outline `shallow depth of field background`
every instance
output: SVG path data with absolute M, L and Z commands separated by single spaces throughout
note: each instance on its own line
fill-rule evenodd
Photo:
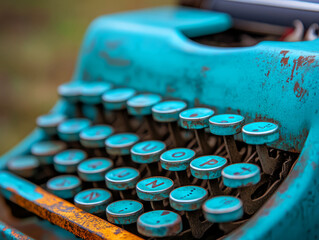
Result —
M 40 1 L 34 0 L 22 1 L 12 0 L 0 2 L 0 156 L 18 143 L 34 129 L 36 117 L 49 111 L 57 99 L 56 89 L 59 84 L 70 80 L 75 64 L 78 53 L 85 31 L 92 20 L 98 16 L 115 12 L 130 10 L 163 5 L 174 4 L 174 0 L 119 0 L 115 1 L 105 0 L 79 0 L 57 1 L 52 0 Z

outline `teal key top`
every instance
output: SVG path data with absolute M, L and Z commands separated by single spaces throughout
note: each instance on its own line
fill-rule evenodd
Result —
M 166 148 L 166 144 L 164 142 L 155 140 L 148 140 L 150 141 L 145 141 L 135 144 L 131 149 L 131 156 L 133 161 L 137 163 L 143 164 L 144 163 L 149 163 L 158 162 L 162 153 L 164 152 Z
M 231 196 L 220 196 L 209 199 L 203 205 L 203 212 L 206 219 L 211 222 L 216 223 L 222 223 L 236 221 L 242 218 L 243 214 L 244 214 L 243 205 L 242 201 L 238 198 Z
M 137 183 L 136 188 L 137 194 L 139 198 L 145 201 L 160 201 L 165 199 L 169 197 L 170 192 L 173 190 L 174 184 L 174 183 L 170 178 L 158 176 L 159 177 L 150 177 L 142 180 Z
M 58 92 L 59 96 L 70 102 L 77 102 L 80 100 L 81 88 L 81 84 L 76 82 L 69 82 L 67 83 L 61 84 L 58 88 Z
M 255 123 L 246 124 L 242 129 L 243 136 L 243 140 L 248 144 L 250 144 L 259 145 L 273 142 L 278 140 L 279 138 L 279 128 L 277 124 L 269 122 L 253 122 Z
M 85 129 L 80 132 L 80 141 L 83 146 L 89 148 L 101 148 L 105 146 L 105 142 L 106 138 L 107 138 L 114 133 L 114 129 L 111 126 L 107 125 L 94 125 L 96 126 L 92 126 Z
M 199 108 L 193 108 L 182 111 L 179 116 L 180 120 L 181 126 L 186 129 L 201 129 L 205 128 L 209 126 L 209 119 L 214 113 L 215 112 L 211 109 L 207 108 L 203 108 L 197 107 Z
M 165 101 L 158 103 L 152 107 L 152 113 L 153 117 L 156 121 L 163 122 L 173 122 L 178 121 L 179 117 L 179 115 L 187 106 L 187 104 L 183 101 L 179 101 L 175 100 L 177 101 Z
M 112 223 L 116 224 L 125 225 L 135 223 L 140 215 L 144 212 L 143 204 L 137 201 L 133 200 L 119 200 L 108 205 L 106 209 L 106 212 L 107 220 Z
M 110 159 L 104 158 L 91 158 L 82 162 L 78 165 L 77 170 L 79 177 L 83 180 L 87 182 L 95 182 L 104 181 L 106 172 L 107 172 L 113 167 L 113 163 Z
M 150 237 L 166 237 L 175 236 L 181 232 L 183 227 L 182 222 L 180 215 L 171 211 L 165 210 L 157 210 L 155 211 L 151 211 L 143 214 L 138 218 L 137 223 L 137 229 L 139 233 L 145 236 Z
M 60 154 L 55 155 L 54 160 L 54 166 L 57 172 L 64 173 L 75 173 L 77 169 L 78 164 L 87 158 L 87 155 L 85 151 L 78 149 L 71 149 L 58 153 Z
M 57 126 L 68 118 L 64 114 L 58 113 L 50 113 L 48 114 L 39 116 L 36 121 L 38 127 L 44 130 L 46 134 L 50 135 L 54 135 L 57 134 Z
M 40 165 L 40 163 L 37 157 L 30 155 L 25 155 L 23 156 L 18 156 L 11 159 L 7 162 L 7 168 L 12 172 L 23 177 L 28 178 L 32 177 L 36 174 L 38 169 Z
M 130 154 L 130 150 L 134 144 L 136 144 L 139 140 L 139 139 L 138 135 L 131 133 L 118 133 L 120 134 L 115 134 L 106 139 L 105 142 L 106 150 L 109 154 L 114 155 L 128 155 Z
M 208 195 L 208 193 L 206 189 L 202 188 L 203 187 L 188 185 L 190 186 L 184 186 L 174 189 L 170 194 L 169 199 L 171 207 L 179 211 L 194 211 L 200 209 L 203 202 L 207 199 Z
M 105 213 L 105 210 L 108 204 L 111 203 L 112 199 L 112 194 L 108 191 L 104 189 L 98 188 L 91 188 L 93 189 L 89 189 L 82 191 L 75 195 L 74 199 L 74 203 L 75 205 L 83 210 L 92 214 L 101 215 Z
M 71 175 L 62 175 L 50 179 L 47 183 L 47 189 L 53 194 L 61 198 L 65 199 L 69 199 L 74 197 L 77 193 L 81 191 L 81 182 L 79 178 L 75 176 Z
M 84 103 L 87 104 L 98 104 L 102 103 L 102 96 L 106 91 L 111 89 L 113 86 L 111 83 L 99 81 L 100 82 L 88 82 L 82 83 L 81 88 L 80 100 Z
M 65 143 L 61 141 L 42 141 L 32 145 L 31 149 L 31 153 L 35 156 L 37 157 L 40 162 L 40 164 L 46 165 L 49 164 L 53 164 L 53 160 L 54 156 L 55 155 L 62 151 L 66 149 L 67 147 L 66 143 Z
M 146 94 L 140 94 L 135 96 L 131 98 L 127 101 L 127 106 L 128 112 L 132 115 L 151 115 L 152 113 L 152 107 L 156 104 L 160 102 L 162 98 L 160 95 L 148 93 L 144 93 Z
M 260 169 L 257 165 L 249 163 L 239 163 L 235 164 L 232 164 L 224 168 L 222 172 L 223 180 L 224 185 L 231 188 L 235 188 L 246 187 L 257 184 L 260 180 Z
M 106 173 L 105 178 L 106 184 L 109 189 L 114 190 L 124 190 L 131 189 L 135 188 L 136 184 L 140 178 L 140 174 L 138 170 L 130 167 L 123 167 L 119 168 L 113 169 Z
M 221 177 L 221 173 L 223 168 L 227 165 L 227 159 L 223 157 L 212 155 L 206 155 L 208 156 L 203 156 L 196 158 L 190 163 L 190 167 L 191 173 L 194 177 L 201 179 L 215 179 Z
M 77 141 L 81 140 L 80 139 L 80 132 L 85 129 L 89 127 L 91 125 L 91 121 L 87 119 L 83 118 L 72 118 L 74 119 L 69 119 L 61 123 L 58 127 L 58 135 L 62 140 L 70 142 Z
M 244 117 L 240 115 L 232 114 L 219 114 L 221 115 L 216 115 L 211 117 L 209 120 L 209 124 L 211 133 L 215 135 L 223 136 L 234 135 L 240 132 L 242 127 L 244 123 Z
M 191 149 L 185 148 L 176 148 L 165 151 L 160 157 L 161 167 L 169 171 L 184 171 L 188 168 L 190 163 L 193 159 L 195 155 L 195 151 Z
M 119 110 L 126 109 L 126 102 L 136 94 L 136 90 L 135 90 L 131 88 L 115 88 L 117 89 L 113 89 L 109 90 L 103 94 L 102 98 L 103 104 L 105 109 L 110 110 Z

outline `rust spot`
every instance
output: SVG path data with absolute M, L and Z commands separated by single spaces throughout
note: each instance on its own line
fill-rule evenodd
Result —
M 121 67 L 127 66 L 131 65 L 131 61 L 126 59 L 110 57 L 110 56 L 107 52 L 103 51 L 102 50 L 99 54 L 100 57 L 104 59 L 105 59 L 105 60 L 109 65 Z
M 210 70 L 210 68 L 205 66 L 204 65 L 201 69 L 201 75 L 204 77 L 206 77 L 206 72 Z
M 295 94 L 298 99 L 299 97 L 299 101 L 301 101 L 304 97 L 307 92 L 307 96 L 308 94 L 307 90 L 301 87 L 298 81 L 297 81 L 294 86 L 294 90 L 293 88 Z
M 269 69 L 266 75 L 268 77 L 269 77 L 270 71 Z
M 290 51 L 286 51 L 284 50 L 279 53 L 283 55 L 283 56 L 280 62 L 281 64 L 281 66 L 286 66 L 288 63 L 289 57 L 286 57 L 286 54 Z
M 114 233 L 116 235 L 120 234 L 122 231 L 123 230 L 119 228 L 117 229 L 116 230 Z
M 295 71 L 296 70 L 297 70 L 301 67 L 308 65 L 308 66 L 314 62 L 315 60 L 315 56 L 311 56 L 303 57 L 305 56 L 301 56 L 297 59 L 294 59 L 293 62 L 293 67 L 291 71 L 291 75 L 287 80 L 288 83 L 289 81 L 293 80 L 294 75 Z
M 121 44 L 122 42 L 118 40 L 113 40 L 115 41 L 107 41 L 105 44 L 108 49 L 114 49 L 118 48 Z

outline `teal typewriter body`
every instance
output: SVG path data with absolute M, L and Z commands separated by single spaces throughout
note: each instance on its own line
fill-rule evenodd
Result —
M 99 17 L 92 22 L 86 33 L 72 80 L 59 90 L 61 99 L 49 114 L 63 116 L 59 126 L 38 123 L 38 128 L 20 144 L 0 159 L 0 192 L 7 199 L 48 221 L 84 239 L 136 239 L 140 238 L 225 239 L 316 239 L 319 234 L 319 186 L 317 182 L 319 158 L 319 40 L 293 42 L 273 41 L 262 41 L 251 47 L 225 47 L 204 45 L 195 40 L 203 36 L 219 34 L 233 28 L 233 20 L 229 14 L 183 7 L 162 7 Z M 101 176 L 88 175 L 89 163 L 86 170 L 80 170 L 83 162 L 103 157 L 107 166 Z M 34 155 L 40 162 L 35 168 L 32 163 L 24 168 L 15 167 L 11 160 Z M 98 196 L 107 198 L 99 211 L 88 206 Z M 50 179 L 37 180 L 35 171 L 51 172 Z M 76 199 L 75 195 L 90 189 L 81 204 Z M 9 240 L 21 232 L 2 230 Z M 61 145 L 42 145 L 34 147 L 37 143 L 59 141 Z M 54 183 L 51 179 L 67 175 L 63 183 Z M 100 130 L 83 132 L 86 128 L 104 125 Z M 123 206 L 135 207 L 131 212 L 121 213 Z M 42 122 L 59 121 L 53 118 L 42 118 Z M 74 188 L 58 188 L 72 183 Z M 106 135 L 98 141 L 95 135 Z M 108 191 L 98 192 L 91 189 L 102 189 Z M 94 168 L 102 165 L 99 161 Z

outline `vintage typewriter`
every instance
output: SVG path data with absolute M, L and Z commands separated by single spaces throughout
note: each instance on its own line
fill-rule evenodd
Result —
M 222 1 L 183 1 L 180 7 L 166 7 L 116 14 L 97 18 L 88 29 L 73 78 L 57 88 L 61 99 L 50 112 L 38 117 L 36 130 L 18 146 L 1 158 L 0 191 L 13 215 L 22 220 L 35 217 L 38 227 L 47 226 L 62 239 L 80 238 L 85 239 L 221 239 L 317 239 L 319 234 L 319 184 L 317 186 L 319 157 L 319 41 L 317 37 L 318 6 L 315 1 L 262 1 L 226 0 Z M 29 237 L 1 222 L 1 237 L 11 239 L 29 239 Z

